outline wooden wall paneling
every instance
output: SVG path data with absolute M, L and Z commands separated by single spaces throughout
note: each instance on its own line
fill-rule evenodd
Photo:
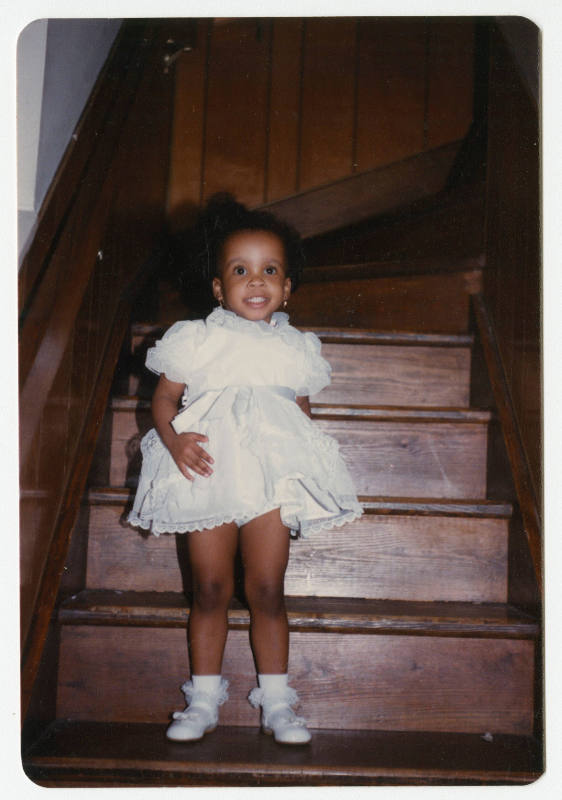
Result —
M 271 64 L 271 87 L 270 91 L 268 167 L 267 172 L 266 201 L 271 202 L 296 192 L 298 187 L 299 138 L 300 125 L 299 121 L 301 93 L 302 47 L 304 23 L 301 19 L 278 19 L 274 20 L 273 29 Z
M 359 171 L 381 166 L 421 152 L 424 148 L 426 26 L 423 21 L 409 21 L 362 18 L 359 22 L 359 55 L 356 164 Z
M 210 44 L 203 185 L 203 200 L 219 191 L 230 191 L 242 202 L 252 206 L 263 203 L 267 139 L 267 122 L 271 25 L 249 19 L 229 21 L 220 25 L 214 25 Z
M 539 109 L 500 32 L 493 33 L 489 101 L 489 123 L 487 218 L 487 262 L 484 290 L 523 449 L 529 465 L 536 505 L 540 513 L 542 488 L 541 365 L 541 275 L 539 123 Z M 530 22 L 521 20 L 521 29 L 530 51 L 538 59 L 537 29 Z
M 474 21 L 470 19 L 446 20 L 433 19 L 429 26 L 427 92 L 426 148 L 430 149 L 448 142 L 462 139 L 467 133 L 473 118 Z
M 299 175 L 299 190 L 303 190 L 347 176 L 352 172 L 355 124 L 356 36 L 357 21 L 350 19 L 314 19 L 305 20 L 304 64 Z
M 193 49 L 179 58 L 174 68 L 175 72 L 174 116 L 172 129 L 168 199 L 168 213 L 172 227 L 179 228 L 191 222 L 194 216 L 194 210 L 199 206 L 201 199 L 204 145 L 206 84 L 209 34 L 211 22 L 206 20 L 197 22 L 197 37 Z
M 536 113 L 530 101 L 515 98 L 510 90 L 509 76 L 496 69 L 496 82 L 505 85 L 496 101 L 504 107 L 491 122 L 491 169 L 492 176 L 488 201 L 488 254 L 494 269 L 485 284 L 490 297 L 493 321 L 519 427 L 523 435 L 524 448 L 532 470 L 535 492 L 538 498 L 542 492 L 541 367 L 541 296 L 539 210 L 539 182 L 537 146 L 538 136 Z
M 160 240 L 163 227 L 169 170 L 171 125 L 173 109 L 173 71 L 166 72 L 163 66 L 162 50 L 168 36 L 187 37 L 189 26 L 175 21 L 169 25 L 165 22 L 159 23 L 158 39 L 154 42 L 148 63 L 143 71 L 135 102 L 124 124 L 122 135 L 127 144 L 126 151 L 113 165 L 114 179 L 114 194 L 112 198 L 112 212 L 103 246 L 114 265 L 114 270 L 105 270 L 110 282 L 115 271 L 120 272 L 125 280 L 130 281 L 137 267 L 144 264 Z

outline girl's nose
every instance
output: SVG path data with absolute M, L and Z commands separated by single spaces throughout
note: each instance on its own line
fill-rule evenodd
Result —
M 255 275 L 250 276 L 249 280 L 249 284 L 252 285 L 256 285 L 263 284 L 264 282 L 263 276 L 259 274 Z

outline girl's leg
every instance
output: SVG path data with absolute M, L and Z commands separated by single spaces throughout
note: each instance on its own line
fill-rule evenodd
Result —
M 244 568 L 246 598 L 249 605 L 251 621 L 251 640 L 258 673 L 263 674 L 282 674 L 288 671 L 289 631 L 284 599 L 284 578 L 289 556 L 289 530 L 281 521 L 279 509 L 275 509 L 245 524 L 240 530 L 240 543 L 242 560 Z
M 251 639 L 257 666 L 259 687 L 251 691 L 248 699 L 253 706 L 262 708 L 262 728 L 267 733 L 272 733 L 276 741 L 284 744 L 299 745 L 309 743 L 311 736 L 303 718 L 295 716 L 292 707 L 298 703 L 298 694 L 288 686 L 288 666 L 289 632 L 284 600 L 284 578 L 289 556 L 289 531 L 281 522 L 279 508 L 252 521 L 241 528 L 240 541 L 245 574 L 246 597 L 250 608 L 251 622 Z
M 210 530 L 188 534 L 188 548 L 193 584 L 193 601 L 189 621 L 188 635 L 191 671 L 191 675 L 220 675 L 227 632 L 227 610 L 234 591 L 234 564 L 238 542 L 238 529 L 235 523 L 228 523 Z

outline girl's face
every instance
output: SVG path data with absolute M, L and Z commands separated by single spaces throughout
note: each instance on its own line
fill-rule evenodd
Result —
M 272 315 L 289 296 L 291 285 L 290 279 L 286 277 L 286 259 L 283 243 L 277 235 L 269 231 L 251 230 L 234 233 L 225 242 L 219 257 L 219 277 L 213 279 L 213 292 L 216 299 L 222 302 L 225 308 L 248 320 L 270 322 Z

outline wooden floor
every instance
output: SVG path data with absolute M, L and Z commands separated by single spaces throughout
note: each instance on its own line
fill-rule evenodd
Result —
M 183 744 L 165 740 L 165 726 L 154 724 L 126 724 L 59 721 L 53 724 L 26 756 L 26 774 L 41 786 L 214 786 L 415 785 L 476 785 L 480 784 L 511 785 L 531 783 L 539 776 L 537 746 L 531 738 L 502 735 L 449 734 L 367 731 L 314 731 L 310 745 L 291 747 L 279 745 L 255 728 L 221 727 L 198 743 Z

